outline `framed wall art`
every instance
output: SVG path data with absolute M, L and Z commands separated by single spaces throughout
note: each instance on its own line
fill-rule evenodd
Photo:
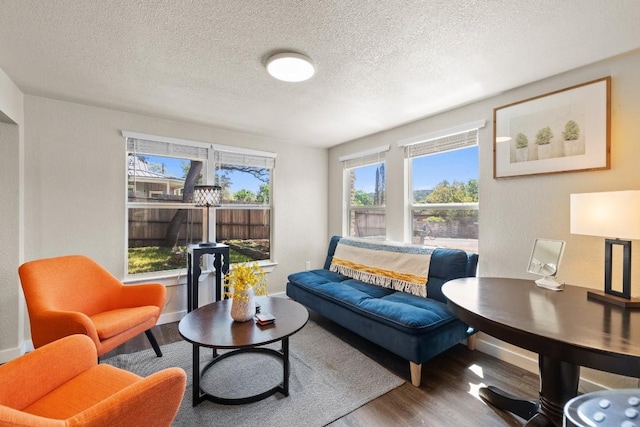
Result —
M 605 169 L 610 169 L 610 94 L 611 76 L 599 79 L 496 108 L 493 112 L 494 126 L 494 178 L 502 178 L 542 174 Z

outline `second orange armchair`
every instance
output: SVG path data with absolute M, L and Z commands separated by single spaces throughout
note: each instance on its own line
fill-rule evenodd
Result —
M 185 391 L 186 375 L 182 369 L 174 367 L 159 371 L 144 378 L 113 366 L 97 363 L 97 354 L 91 340 L 85 336 L 74 335 L 56 341 L 0 366 L 0 426 L 58 427 L 169 427 L 177 414 Z

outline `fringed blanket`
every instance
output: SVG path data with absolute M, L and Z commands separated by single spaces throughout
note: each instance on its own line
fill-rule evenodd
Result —
M 427 297 L 426 289 L 431 255 L 435 248 L 423 247 L 403 246 L 357 239 L 341 238 L 338 243 L 330 266 L 330 270 L 364 282 Z

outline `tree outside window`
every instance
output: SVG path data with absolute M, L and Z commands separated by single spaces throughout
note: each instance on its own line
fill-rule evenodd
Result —
M 385 214 L 386 190 L 385 162 L 376 164 L 352 168 L 347 170 L 347 177 L 349 185 L 349 218 L 348 224 L 350 236 L 383 240 L 386 238 L 386 218 Z
M 194 159 L 128 152 L 128 197 L 127 210 L 128 236 L 127 240 L 128 254 L 127 274 L 135 274 L 182 269 L 186 268 L 186 255 L 187 245 L 204 241 L 204 210 L 193 206 L 193 189 L 196 184 L 213 184 L 207 181 L 207 155 L 202 159 Z M 271 168 L 239 164 L 217 162 L 215 173 L 211 173 L 211 180 L 223 187 L 223 206 L 215 209 L 209 220 L 215 222 L 215 235 L 218 242 L 230 244 L 231 262 L 259 261 L 270 258 L 271 211 L 269 198 L 271 181 Z M 252 158 L 249 154 L 240 158 Z
M 411 158 L 412 182 L 412 196 L 411 217 L 412 243 L 458 248 L 478 252 L 478 178 L 477 145 L 450 151 L 438 152 L 428 155 Z

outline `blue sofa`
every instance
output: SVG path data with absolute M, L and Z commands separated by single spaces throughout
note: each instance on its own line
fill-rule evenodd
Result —
M 475 331 L 452 314 L 448 309 L 441 287 L 447 281 L 458 278 L 475 276 L 477 267 L 478 255 L 457 249 L 436 248 L 430 257 L 427 287 L 427 298 L 363 282 L 329 270 L 334 253 L 341 237 L 335 235 L 330 241 L 327 257 L 323 269 L 299 272 L 289 275 L 286 290 L 288 296 L 325 317 L 409 361 L 412 385 L 420 386 L 422 363 L 468 338 L 469 347 L 473 349 L 472 340 Z

